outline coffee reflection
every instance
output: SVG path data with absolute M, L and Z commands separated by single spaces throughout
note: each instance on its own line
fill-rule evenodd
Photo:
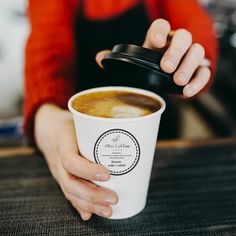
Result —
M 161 102 L 155 99 L 148 96 L 142 95 L 137 93 L 122 91 L 101 91 L 99 92 L 94 92 L 87 94 L 81 95 L 73 100 L 72 107 L 79 112 L 92 116 L 100 117 L 105 118 L 132 118 L 144 116 L 151 114 L 157 111 L 161 108 Z

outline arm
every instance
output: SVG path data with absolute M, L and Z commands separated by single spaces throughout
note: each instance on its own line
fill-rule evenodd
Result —
M 34 117 L 37 110 L 43 103 L 52 103 L 64 108 L 66 107 L 68 99 L 73 93 L 73 72 L 74 48 L 73 35 L 72 31 L 73 23 L 72 5 L 68 4 L 72 1 L 40 0 L 41 1 L 33 0 L 29 0 L 29 10 L 28 12 L 31 25 L 31 32 L 26 47 L 26 52 L 25 56 L 26 61 L 25 70 L 25 99 L 24 104 L 25 132 L 30 139 L 33 139 L 33 133 Z
M 92 213 L 105 217 L 109 217 L 112 213 L 111 205 L 117 203 L 118 199 L 117 195 L 110 190 L 94 185 L 89 181 L 107 181 L 110 177 L 108 170 L 102 166 L 88 161 L 79 155 L 78 150 L 72 116 L 70 112 L 66 109 L 68 99 L 73 93 L 73 77 L 74 47 L 75 43 L 73 40 L 73 19 L 77 0 L 30 0 L 29 9 L 29 13 L 31 25 L 31 32 L 26 49 L 25 91 L 24 124 L 25 131 L 29 138 L 34 138 L 37 145 L 40 150 L 44 155 L 50 170 L 53 176 L 60 186 L 62 191 L 66 197 L 80 214 L 83 220 L 88 220 Z

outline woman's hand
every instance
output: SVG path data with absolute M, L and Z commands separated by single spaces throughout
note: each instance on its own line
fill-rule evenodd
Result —
M 164 49 L 165 52 L 161 61 L 161 66 L 162 70 L 168 73 L 174 73 L 174 82 L 178 85 L 183 87 L 183 94 L 188 97 L 194 96 L 202 90 L 207 84 L 209 82 L 211 73 L 207 65 L 202 64 L 208 60 L 204 59 L 205 53 L 203 46 L 197 43 L 192 43 L 192 37 L 191 33 L 184 29 L 179 29 L 173 32 L 168 21 L 162 19 L 158 19 L 153 22 L 148 31 L 146 37 L 145 41 L 143 46 L 147 48 L 154 49 Z M 101 66 L 101 61 L 104 57 L 110 51 L 106 50 L 98 53 L 96 57 L 96 62 Z
M 116 194 L 110 190 L 102 187 L 99 187 L 89 181 L 95 180 L 98 181 L 107 181 L 110 177 L 108 170 L 102 166 L 89 161 L 79 155 L 77 145 L 74 127 L 71 112 L 63 110 L 54 105 L 46 104 L 37 111 L 35 122 L 35 136 L 38 147 L 44 154 L 52 174 L 60 186 L 65 196 L 80 214 L 82 219 L 86 220 L 90 219 L 92 213 L 105 217 L 110 217 L 112 214 L 112 210 L 111 205 L 118 203 L 118 198 Z

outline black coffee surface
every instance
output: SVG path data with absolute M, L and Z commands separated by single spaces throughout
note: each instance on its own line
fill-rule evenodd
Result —
M 100 92 L 95 92 L 87 94 L 82 95 L 74 99 L 72 103 L 72 107 L 76 110 L 82 113 L 92 116 L 107 118 L 126 118 L 139 117 L 151 114 L 157 111 L 161 108 L 161 102 L 158 100 L 151 97 L 136 93 L 123 91 L 98 91 Z

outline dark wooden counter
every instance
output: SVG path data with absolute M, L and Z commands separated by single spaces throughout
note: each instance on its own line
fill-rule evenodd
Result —
M 212 140 L 187 140 L 159 141 L 153 167 L 147 204 L 143 212 L 136 216 L 126 220 L 110 220 L 94 216 L 87 222 L 83 222 L 75 211 L 65 199 L 54 180 L 53 180 L 42 155 L 33 149 L 24 147 L 1 149 L 0 154 L 0 236 L 9 235 L 13 236 L 26 235 L 47 235 L 54 236 L 66 235 L 70 236 L 75 235 L 94 235 L 98 236 L 121 235 L 137 235 L 141 236 L 156 235 L 174 236 L 205 235 L 219 235 L 236 236 L 236 138 Z

